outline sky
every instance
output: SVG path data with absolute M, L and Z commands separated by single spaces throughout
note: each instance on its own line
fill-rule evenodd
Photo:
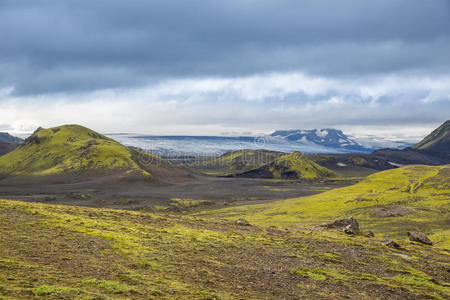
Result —
M 272 0 L 176 0 L 94 0 L 86 1 L 64 0 L 0 0 L 0 131 L 19 133 L 31 132 L 39 126 L 46 127 L 77 123 L 104 133 L 128 132 L 161 135 L 256 135 L 282 129 L 338 128 L 355 135 L 373 135 L 402 140 L 416 140 L 450 118 L 450 0 Z

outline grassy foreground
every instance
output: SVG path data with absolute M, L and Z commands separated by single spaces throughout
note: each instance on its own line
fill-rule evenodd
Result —
M 288 299 L 308 298 L 313 299 L 350 297 L 357 299 L 404 299 L 429 298 L 444 299 L 450 296 L 449 276 L 450 256 L 448 252 L 438 248 L 414 244 L 404 241 L 399 242 L 404 249 L 400 251 L 381 245 L 379 238 L 351 237 L 339 232 L 328 232 L 293 229 L 288 231 L 256 226 L 239 226 L 230 221 L 205 219 L 184 216 L 164 215 L 127 211 L 49 205 L 0 200 L 0 298 L 93 299 Z
M 267 204 L 240 206 L 218 210 L 198 213 L 203 216 L 226 218 L 244 218 L 253 223 L 269 226 L 308 225 L 315 225 L 352 215 L 357 219 L 365 230 L 371 230 L 384 236 L 395 238 L 405 238 L 408 231 L 421 231 L 434 234 L 430 236 L 437 247 L 450 249 L 450 165 L 442 166 L 420 166 L 416 165 L 380 172 L 369 176 L 361 182 L 351 186 L 333 190 L 312 196 L 279 201 Z M 376 214 L 382 209 L 388 210 L 393 207 L 407 210 L 408 214 L 401 216 L 380 216 Z

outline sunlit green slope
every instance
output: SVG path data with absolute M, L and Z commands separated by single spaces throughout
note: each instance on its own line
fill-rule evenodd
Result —
M 361 221 L 363 229 L 369 229 L 390 236 L 404 236 L 408 230 L 417 230 L 427 232 L 436 232 L 430 237 L 441 246 L 450 247 L 449 231 L 450 225 L 450 165 L 442 166 L 424 166 L 414 165 L 386 171 L 374 174 L 357 184 L 312 196 L 274 202 L 267 204 L 234 207 L 220 210 L 205 212 L 201 214 L 208 216 L 232 218 L 244 218 L 254 223 L 268 225 L 278 225 L 282 226 L 291 225 L 312 225 L 351 215 Z M 393 206 L 408 210 L 409 214 L 403 216 L 379 217 L 380 209 L 389 209 Z
M 440 153 L 448 156 L 450 151 L 450 119 L 443 124 L 426 137 L 420 142 L 413 147 L 413 148 L 422 150 L 426 150 L 431 151 L 436 153 Z
M 312 180 L 338 176 L 336 173 L 312 161 L 300 152 L 295 152 L 293 153 L 280 156 L 274 161 L 259 168 L 242 173 L 240 176 L 244 177 L 263 178 L 286 179 L 301 179 Z
M 42 204 L 0 200 L 0 299 L 256 299 L 448 299 L 450 295 L 448 280 L 449 253 L 438 248 L 413 244 L 405 240 L 397 241 L 406 250 L 400 251 L 382 245 L 380 237 L 349 236 L 343 233 L 302 230 L 279 230 L 257 226 L 237 226 L 234 221 L 203 219 L 177 215 L 159 215 L 141 212 Z
M 317 164 L 308 158 L 303 154 L 299 152 L 295 152 L 293 153 L 284 155 L 277 159 L 277 161 L 270 166 L 270 170 L 275 178 L 289 177 L 288 173 L 289 174 L 293 174 L 294 178 L 311 179 L 316 179 L 336 176 L 337 174 L 330 170 Z
M 284 154 L 285 153 L 265 150 L 256 150 L 245 149 L 241 150 L 226 153 L 217 157 L 204 157 L 204 159 L 199 159 L 192 164 L 190 164 L 191 167 L 205 173 L 216 175 L 226 175 L 242 173 L 262 166 L 271 163 Z
M 51 175 L 91 170 L 101 171 L 110 170 L 123 170 L 130 173 L 138 173 L 143 176 L 152 177 L 149 173 L 139 167 L 139 166 L 133 158 L 132 150 L 109 138 L 87 128 L 77 125 L 67 125 L 48 129 L 39 129 L 19 147 L 15 150 L 1 157 L 0 158 L 0 174 L 4 176 L 25 175 Z

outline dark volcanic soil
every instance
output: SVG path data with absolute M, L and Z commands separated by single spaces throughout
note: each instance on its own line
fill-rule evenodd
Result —
M 344 186 L 352 182 L 331 182 L 305 183 L 283 180 L 246 179 L 240 178 L 218 178 L 203 176 L 199 176 L 195 181 L 181 185 L 167 186 L 143 185 L 124 185 L 112 187 L 93 186 L 91 182 L 87 183 L 43 185 L 20 185 L 0 186 L 0 198 L 44 203 L 129 209 L 140 209 L 157 205 L 165 206 L 174 198 L 180 198 L 194 200 L 207 200 L 215 202 L 214 208 L 221 205 L 251 204 L 310 195 L 327 190 Z

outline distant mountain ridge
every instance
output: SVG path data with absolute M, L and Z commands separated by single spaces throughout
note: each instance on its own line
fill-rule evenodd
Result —
M 344 134 L 341 130 L 329 128 L 324 129 L 302 130 L 280 130 L 276 131 L 269 136 L 274 137 L 278 137 L 286 139 L 290 141 L 302 143 L 314 143 L 314 144 L 330 148 L 335 148 L 344 149 L 350 151 L 366 152 L 370 152 L 374 149 L 370 148 L 367 148 L 360 144 L 354 139 Z
M 19 144 L 23 143 L 24 140 L 20 138 L 13 136 L 8 133 L 4 132 L 0 132 L 0 142 L 2 143 L 6 143 Z
M 415 145 L 401 150 L 393 149 L 380 149 L 372 153 L 372 156 L 399 164 L 415 164 L 438 165 L 446 164 L 450 163 L 450 120 L 449 119 L 427 136 L 421 141 Z

